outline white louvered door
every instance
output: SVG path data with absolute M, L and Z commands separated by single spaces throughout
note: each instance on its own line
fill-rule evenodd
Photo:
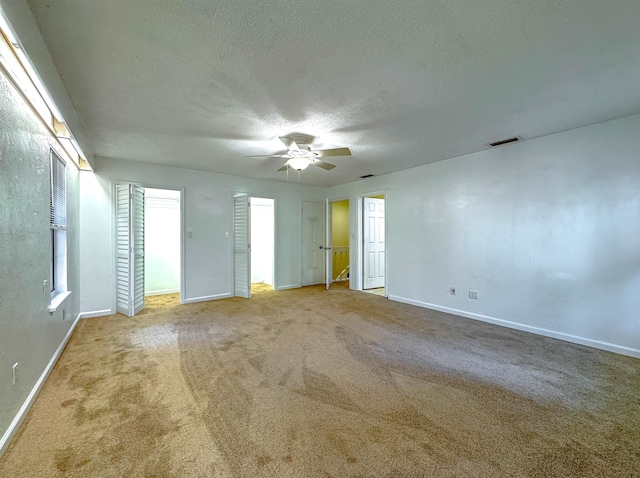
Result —
M 130 317 L 135 315 L 144 308 L 144 189 L 138 185 L 130 184 L 117 184 L 116 189 L 116 235 L 117 263 L 116 267 L 117 311 Z
M 130 185 L 124 184 L 117 184 L 116 190 L 116 262 L 117 311 L 122 314 L 129 315 L 130 307 L 130 282 L 129 278 L 130 274 L 130 240 L 129 207 Z
M 251 276 L 250 265 L 250 199 L 248 195 L 238 195 L 234 197 L 234 214 L 233 218 L 234 236 L 234 296 L 249 298 L 251 297 L 251 287 L 250 280 Z
M 145 287 L 144 274 L 145 270 L 144 261 L 144 189 L 137 185 L 132 185 L 132 205 L 131 203 L 132 215 L 133 249 L 132 258 L 133 266 L 132 271 L 133 295 L 132 293 L 133 315 L 141 311 L 144 307 L 145 303 Z

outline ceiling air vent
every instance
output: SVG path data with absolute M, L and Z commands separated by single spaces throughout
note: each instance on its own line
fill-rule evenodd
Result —
M 369 178 L 375 176 L 372 174 L 368 174 L 366 175 L 360 176 L 361 179 L 364 179 Z
M 512 143 L 517 142 L 519 142 L 523 140 L 521 136 L 516 136 L 511 138 L 505 139 L 491 143 L 488 144 L 489 146 L 494 147 L 501 146 Z

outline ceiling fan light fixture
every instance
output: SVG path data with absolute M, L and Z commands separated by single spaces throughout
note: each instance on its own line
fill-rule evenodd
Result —
M 312 159 L 309 157 L 302 156 L 298 157 L 293 157 L 288 160 L 288 165 L 292 168 L 301 171 L 305 169 L 312 163 Z
M 282 136 L 278 138 L 284 144 L 287 149 L 286 154 L 278 154 L 277 157 L 288 159 L 278 170 L 288 172 L 290 168 L 298 171 L 299 173 L 304 170 L 310 165 L 329 171 L 337 166 L 321 158 L 335 156 L 351 156 L 351 151 L 347 147 L 313 150 L 308 144 L 298 144 L 298 142 L 303 143 L 309 142 L 313 137 L 298 135 L 291 137 Z

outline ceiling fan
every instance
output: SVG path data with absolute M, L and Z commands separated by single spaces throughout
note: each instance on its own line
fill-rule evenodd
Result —
M 334 156 L 351 156 L 351 151 L 347 147 L 319 150 L 313 150 L 306 144 L 309 140 L 304 136 L 300 135 L 291 137 L 279 137 L 288 150 L 285 154 L 277 155 L 268 155 L 268 157 L 278 157 L 287 159 L 284 165 L 277 170 L 280 171 L 285 171 L 291 168 L 300 171 L 304 170 L 310 165 L 316 166 L 326 170 L 331 170 L 336 166 L 318 158 Z M 251 156 L 254 157 L 265 157 L 263 156 Z

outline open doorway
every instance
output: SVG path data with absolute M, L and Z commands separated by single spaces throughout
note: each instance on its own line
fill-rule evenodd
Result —
M 273 290 L 274 286 L 275 240 L 275 200 L 270 198 L 251 197 L 250 202 L 251 207 L 250 222 L 250 250 L 251 292 L 254 293 Z
M 361 223 L 360 233 L 362 250 L 360 255 L 361 261 L 361 289 L 366 292 L 385 297 L 387 296 L 386 283 L 386 207 L 384 194 L 373 194 L 360 197 Z
M 243 193 L 233 195 L 233 241 L 234 263 L 233 295 L 237 297 L 250 298 L 254 292 L 273 291 L 275 279 L 275 200 L 270 198 L 249 197 L 249 195 Z
M 344 287 L 348 287 L 350 276 L 350 237 L 349 222 L 350 206 L 348 198 L 343 200 L 328 201 L 328 238 L 327 242 L 330 246 L 328 250 L 329 254 L 327 264 L 327 289 L 333 284 L 338 283 Z
M 148 305 L 158 306 L 163 305 L 180 304 L 181 276 L 180 260 L 181 256 L 180 238 L 181 230 L 181 222 L 180 191 L 151 188 L 144 188 L 144 206 L 145 210 L 144 219 L 144 279 L 145 301 Z
M 182 190 L 170 190 L 146 187 L 132 183 L 115 183 L 115 189 L 116 292 L 115 297 L 117 311 L 129 317 L 135 316 L 147 306 L 177 305 L 183 302 L 184 266 L 183 262 L 184 246 L 182 239 L 184 232 Z

